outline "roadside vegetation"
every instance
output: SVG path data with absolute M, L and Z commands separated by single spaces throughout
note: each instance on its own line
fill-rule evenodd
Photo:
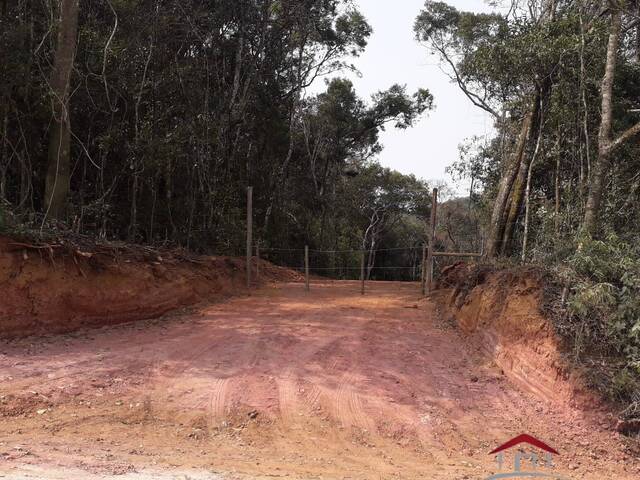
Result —
M 585 239 L 573 255 L 569 256 L 565 265 L 558 268 L 557 276 L 562 282 L 566 299 L 566 308 L 561 317 L 556 317 L 558 326 L 564 337 L 569 339 L 573 350 L 573 359 L 579 364 L 587 367 L 588 379 L 609 398 L 624 405 L 622 417 L 631 419 L 640 417 L 640 253 L 637 248 L 613 235 L 601 240 Z
M 567 339 L 574 361 L 586 371 L 588 377 L 606 396 L 624 405 L 623 417 L 640 417 L 640 261 L 637 234 L 639 227 L 640 159 L 640 3 L 633 1 L 570 1 L 537 0 L 524 2 L 497 2 L 502 7 L 493 14 L 478 14 L 460 11 L 443 2 L 427 1 L 415 24 L 416 37 L 434 54 L 471 102 L 495 118 L 495 136 L 491 139 L 471 139 L 461 147 L 460 161 L 451 167 L 452 174 L 472 180 L 471 199 L 486 231 L 488 257 L 501 262 L 538 264 L 552 273 L 558 299 L 554 315 L 559 332 Z

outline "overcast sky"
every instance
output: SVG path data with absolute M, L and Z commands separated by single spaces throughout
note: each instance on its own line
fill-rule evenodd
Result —
M 424 0 L 355 0 L 360 9 L 374 29 L 365 53 L 354 61 L 362 76 L 346 74 L 353 81 L 359 95 L 367 99 L 375 92 L 386 89 L 394 83 L 406 84 L 410 93 L 421 87 L 426 88 L 435 96 L 435 110 L 409 130 L 398 130 L 390 126 L 381 136 L 384 149 L 379 158 L 382 164 L 405 173 L 410 173 L 427 180 L 451 180 L 444 169 L 458 158 L 458 145 L 469 136 L 491 134 L 492 122 L 488 114 L 473 106 L 441 70 L 435 56 L 430 55 L 426 47 L 415 41 L 413 29 L 414 21 L 424 4 Z M 474 11 L 490 11 L 484 0 L 447 0 L 450 4 L 461 10 Z M 323 80 L 313 86 L 314 92 L 324 88 Z M 465 185 L 457 185 L 458 193 L 464 193 Z

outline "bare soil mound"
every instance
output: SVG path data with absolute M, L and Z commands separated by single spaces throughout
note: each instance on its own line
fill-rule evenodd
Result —
M 197 257 L 181 251 L 159 250 L 139 246 L 103 244 L 70 244 L 59 242 L 48 244 L 36 244 L 0 236 L 0 287 L 3 297 L 0 306 L 0 337 L 12 337 L 36 334 L 68 332 L 83 327 L 96 327 L 158 317 L 173 310 L 245 291 L 246 277 L 243 259 L 224 257 Z M 278 280 L 296 280 L 297 273 L 261 261 L 260 267 L 261 281 Z
M 489 355 L 511 380 L 522 388 L 548 401 L 581 403 L 592 404 L 597 403 L 594 396 L 589 394 L 576 374 L 572 372 L 563 358 L 560 338 L 556 334 L 553 326 L 542 311 L 544 284 L 543 276 L 539 270 L 532 268 L 497 269 L 490 266 L 474 266 L 460 262 L 445 269 L 439 283 L 440 288 L 434 296 L 444 313 L 455 320 L 460 328 L 485 354 Z

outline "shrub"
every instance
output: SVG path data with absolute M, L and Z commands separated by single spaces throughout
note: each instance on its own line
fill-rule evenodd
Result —
M 640 252 L 637 247 L 621 240 L 614 234 L 603 240 L 581 239 L 576 250 L 568 259 L 561 275 L 570 292 L 567 298 L 567 318 L 560 326 L 573 347 L 576 359 L 591 365 L 596 383 L 610 398 L 627 403 L 633 402 L 640 391 Z

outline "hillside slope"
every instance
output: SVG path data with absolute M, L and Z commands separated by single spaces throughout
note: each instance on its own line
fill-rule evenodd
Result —
M 84 245 L 80 247 L 61 243 L 35 244 L 0 236 L 0 288 L 4 297 L 0 307 L 0 337 L 11 337 L 36 334 L 69 332 L 81 327 L 96 327 L 158 317 L 173 310 L 239 293 L 246 293 L 245 265 L 242 259 L 226 257 L 198 257 L 181 252 L 123 245 Z M 261 261 L 261 280 L 292 279 L 297 274 Z

